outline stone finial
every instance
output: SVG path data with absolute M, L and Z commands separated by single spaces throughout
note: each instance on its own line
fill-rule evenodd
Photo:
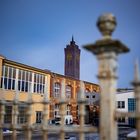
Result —
M 70 43 L 72 46 L 74 44 L 75 46 L 75 43 L 73 35 L 72 34 L 72 39 Z
M 108 14 L 104 14 L 99 17 L 97 22 L 97 26 L 99 29 L 99 30 L 102 34 L 104 38 L 111 38 L 111 36 L 113 32 L 114 31 L 117 24 L 116 19 L 114 15 L 110 13 L 106 13 Z

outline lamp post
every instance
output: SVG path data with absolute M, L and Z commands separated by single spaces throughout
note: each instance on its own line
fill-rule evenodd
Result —
M 87 50 L 93 53 L 96 57 L 99 63 L 98 64 L 98 74 L 99 84 L 101 88 L 100 105 L 100 139 L 103 140 L 116 140 L 117 138 L 117 124 L 115 118 L 115 96 L 117 85 L 117 60 L 118 54 L 128 52 L 129 50 L 121 41 L 112 39 L 112 37 L 111 36 L 117 24 L 116 19 L 114 15 L 108 13 L 108 14 L 101 15 L 98 19 L 97 23 L 97 27 L 98 27 L 103 36 L 103 38 L 99 40 L 92 44 L 86 45 L 83 47 Z

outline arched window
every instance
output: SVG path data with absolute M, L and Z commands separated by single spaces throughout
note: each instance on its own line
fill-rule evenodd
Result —
M 87 87 L 85 91 L 86 93 L 90 92 L 90 91 Z
M 72 87 L 70 85 L 66 85 L 66 98 L 71 98 L 72 96 Z
M 54 85 L 54 97 L 57 97 L 55 98 L 60 97 L 61 88 L 60 83 L 56 82 Z
M 67 115 L 71 115 L 71 106 L 72 105 L 68 104 L 66 109 L 66 113 Z
M 96 88 L 94 86 L 93 91 L 93 92 L 97 92 Z
M 55 104 L 54 107 L 54 118 L 60 117 L 60 105 L 59 104 Z

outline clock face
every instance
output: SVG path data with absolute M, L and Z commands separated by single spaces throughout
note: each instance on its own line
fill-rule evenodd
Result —
M 71 60 L 72 58 L 72 56 L 69 52 L 66 57 L 67 57 L 67 60 Z

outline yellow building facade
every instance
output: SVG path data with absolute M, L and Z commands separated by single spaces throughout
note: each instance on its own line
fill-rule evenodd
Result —
M 47 109 L 48 109 L 47 119 L 52 119 L 56 117 L 60 116 L 60 103 L 62 92 L 62 86 L 65 86 L 65 96 L 68 102 L 66 106 L 66 115 L 72 115 L 74 120 L 78 120 L 78 107 L 77 100 L 78 94 L 80 87 L 80 80 L 75 79 L 70 77 L 54 73 L 48 70 L 43 70 L 19 63 L 9 60 L 2 56 L 0 56 L 0 78 L 1 76 L 0 85 L 0 100 L 4 100 L 6 101 L 5 112 L 4 122 L 7 123 L 11 123 L 12 119 L 12 102 L 16 99 L 18 99 L 19 103 L 18 110 L 19 114 L 18 115 L 18 123 L 24 123 L 27 121 L 26 114 L 26 113 L 28 106 L 27 102 L 31 97 L 33 102 L 32 107 L 32 111 L 31 122 L 34 123 L 41 123 L 42 116 L 43 112 L 43 105 L 42 103 L 44 99 L 44 97 L 46 97 L 50 103 L 49 104 Z M 85 87 L 85 93 L 88 92 L 94 92 L 92 91 L 99 93 L 100 91 L 100 87 L 96 84 L 84 81 Z

